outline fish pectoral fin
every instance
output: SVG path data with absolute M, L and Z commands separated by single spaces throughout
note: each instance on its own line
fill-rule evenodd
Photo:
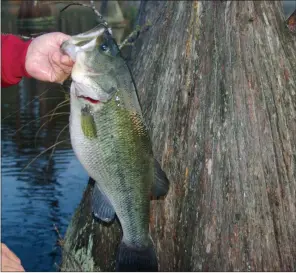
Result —
M 115 216 L 115 211 L 112 205 L 106 195 L 101 191 L 100 190 L 96 182 L 93 189 L 92 202 L 92 210 L 94 217 L 104 222 L 109 223 L 114 220 Z
M 169 187 L 169 181 L 165 173 L 162 169 L 159 163 L 155 158 L 154 160 L 154 182 L 152 186 L 151 192 L 152 196 L 157 197 L 164 196 L 168 193 Z

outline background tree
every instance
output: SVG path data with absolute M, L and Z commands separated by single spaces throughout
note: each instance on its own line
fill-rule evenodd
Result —
M 296 271 L 296 183 L 295 179 L 296 155 L 296 36 L 289 32 L 285 25 L 280 1 L 142 1 L 140 8 L 139 20 L 141 24 L 151 20 L 152 26 L 137 42 L 132 54 L 131 63 L 146 121 L 150 127 L 155 154 L 169 177 L 171 184 L 169 193 L 165 200 L 151 201 L 151 230 L 158 253 L 160 270 L 165 271 L 234 271 Z M 94 221 L 90 213 L 90 199 L 92 188 L 90 183 L 66 233 L 62 270 L 113 270 L 116 250 L 120 239 L 120 230 L 117 223 L 110 226 L 104 226 Z

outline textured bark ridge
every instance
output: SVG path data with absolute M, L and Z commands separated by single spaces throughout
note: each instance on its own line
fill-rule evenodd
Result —
M 140 23 L 152 21 L 152 27 L 137 42 L 132 54 L 132 67 L 145 118 L 150 128 L 155 155 L 165 170 L 171 183 L 169 194 L 165 199 L 151 202 L 151 232 L 156 246 L 161 271 L 296 271 L 296 94 L 296 36 L 290 33 L 285 26 L 280 1 L 152 1 L 141 3 Z M 114 270 L 115 253 L 121 236 L 118 223 L 107 227 L 93 221 L 90 212 L 90 195 L 92 188 L 90 184 L 66 234 L 62 270 Z

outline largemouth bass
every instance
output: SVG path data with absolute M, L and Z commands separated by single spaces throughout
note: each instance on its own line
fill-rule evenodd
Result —
M 91 31 L 71 37 L 71 39 L 63 43 L 62 50 L 70 56 L 75 62 L 71 75 L 72 81 L 70 92 L 70 132 L 72 146 L 77 157 L 91 178 L 96 182 L 93 191 L 92 205 L 93 215 L 104 222 L 111 222 L 117 216 L 122 227 L 123 235 L 117 254 L 116 271 L 157 271 L 158 264 L 153 242 L 149 233 L 150 196 L 165 196 L 169 188 L 169 182 L 158 162 L 154 159 L 150 137 L 143 119 L 134 83 L 131 74 L 109 29 L 102 24 Z

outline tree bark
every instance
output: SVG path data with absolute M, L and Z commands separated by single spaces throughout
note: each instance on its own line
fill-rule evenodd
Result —
M 155 156 L 161 164 L 171 182 L 170 192 L 165 199 L 151 202 L 151 232 L 155 243 L 161 271 L 296 271 L 296 265 L 296 48 L 296 37 L 285 27 L 281 1 L 142 1 L 140 11 L 139 23 L 152 22 L 152 27 L 137 42 L 132 54 L 132 67 L 145 119 L 150 128 Z M 114 271 L 115 254 L 121 237 L 118 223 L 107 227 L 95 222 L 90 213 L 90 195 L 93 187 L 89 185 L 68 229 L 65 240 L 62 270 Z

